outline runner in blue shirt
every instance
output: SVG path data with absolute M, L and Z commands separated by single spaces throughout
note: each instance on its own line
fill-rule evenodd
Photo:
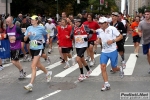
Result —
M 32 26 L 29 26 L 26 31 L 25 34 L 24 40 L 26 41 L 29 37 L 30 41 L 30 49 L 32 58 L 33 58 L 31 66 L 32 70 L 32 74 L 30 83 L 28 85 L 24 86 L 25 89 L 31 91 L 32 91 L 33 85 L 32 85 L 35 79 L 36 75 L 36 67 L 37 67 L 43 71 L 46 74 L 47 80 L 48 83 L 51 79 L 52 72 L 50 71 L 48 72 L 45 67 L 41 64 L 40 59 L 40 58 L 42 54 L 42 49 L 44 48 L 43 43 L 43 35 L 45 35 L 48 33 L 46 32 L 44 27 L 39 25 L 38 22 L 39 22 L 38 20 L 38 16 L 35 15 L 31 17 L 31 22 Z

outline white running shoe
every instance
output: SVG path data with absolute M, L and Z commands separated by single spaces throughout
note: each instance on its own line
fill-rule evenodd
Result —
M 93 67 L 95 64 L 95 60 L 91 61 L 90 62 L 90 67 Z
M 80 74 L 80 75 L 78 79 L 80 81 L 84 81 L 82 80 L 86 79 L 85 74 Z
M 24 86 L 24 90 L 25 89 L 29 91 L 32 91 L 33 86 L 30 82 L 28 85 Z
M 124 73 L 123 68 L 124 67 L 120 66 L 120 73 L 119 74 L 122 79 L 124 77 Z
M 4 69 L 4 67 L 2 66 L 0 66 L 0 71 Z
M 125 61 L 120 62 L 122 63 L 122 66 L 124 70 L 126 68 L 126 64 Z
M 69 63 L 66 62 L 66 66 L 64 66 L 64 69 L 66 69 L 70 67 Z
M 88 55 L 85 59 L 88 63 L 90 59 L 90 58 Z
M 47 75 L 46 76 L 47 82 L 50 82 L 51 80 L 52 75 L 52 71 L 48 71 Z
M 52 49 L 49 49 L 48 53 L 51 54 Z
M 108 82 L 107 84 L 105 83 L 101 89 L 101 91 L 110 90 L 110 84 Z
M 46 64 L 51 64 L 51 61 L 49 56 L 48 55 L 46 62 L 48 63 Z
M 72 58 L 72 65 L 73 67 L 76 63 L 75 58 Z
M 149 75 L 150 73 L 150 67 L 148 73 Z
M 23 59 L 24 62 L 28 60 L 28 55 L 26 54 Z
M 20 72 L 20 76 L 19 79 L 22 79 L 26 77 L 26 72 Z
M 91 68 L 87 73 L 86 76 L 86 78 L 90 78 L 89 77 L 92 72 Z

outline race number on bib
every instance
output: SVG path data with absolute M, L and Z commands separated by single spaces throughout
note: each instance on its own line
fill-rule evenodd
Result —
M 75 42 L 81 44 L 85 42 L 84 39 L 85 38 L 87 38 L 87 35 L 76 35 L 75 38 Z
M 33 47 L 37 47 L 38 45 L 38 44 L 37 40 L 31 40 L 30 42 L 30 46 Z

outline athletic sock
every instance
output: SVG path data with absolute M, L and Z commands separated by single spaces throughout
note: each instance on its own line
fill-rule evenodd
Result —
M 85 74 L 83 72 L 83 68 L 80 68 L 80 73 L 83 74 Z

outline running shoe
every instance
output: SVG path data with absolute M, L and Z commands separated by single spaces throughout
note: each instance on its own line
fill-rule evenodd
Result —
M 122 79 L 124 77 L 124 73 L 123 68 L 124 67 L 120 66 L 120 70 L 119 74 Z
M 0 66 L 0 71 L 4 69 L 4 67 L 2 66 Z
M 76 63 L 75 58 L 72 58 L 72 65 L 73 67 Z
M 90 62 L 90 67 L 93 67 L 95 64 L 95 60 L 91 61 Z
M 110 84 L 108 82 L 107 84 L 105 83 L 101 89 L 101 91 L 110 90 Z
M 122 61 L 121 63 L 124 70 L 126 68 L 126 64 L 125 61 Z
M 24 62 L 27 61 L 28 57 L 28 55 L 25 55 L 23 59 Z
M 51 51 L 53 50 L 49 49 L 48 54 L 51 54 Z
M 148 73 L 149 75 L 150 73 L 150 67 Z
M 29 91 L 32 91 L 33 86 L 30 82 L 28 85 L 24 86 L 24 90 L 25 89 Z
M 52 75 L 52 71 L 48 71 L 47 75 L 46 76 L 47 82 L 50 82 L 51 80 Z
M 20 76 L 19 79 L 22 79 L 26 77 L 26 72 L 20 72 Z
M 66 69 L 70 67 L 71 66 L 66 64 L 66 66 L 64 66 L 64 69 Z
M 86 80 L 86 78 L 85 74 L 80 74 L 79 78 L 78 79 L 79 81 L 83 81 L 85 78 Z
M 46 62 L 48 63 L 46 64 L 51 64 L 51 61 L 49 56 L 48 55 Z
M 85 59 L 88 63 L 90 59 L 90 58 L 88 55 Z
M 91 68 L 87 73 L 86 76 L 86 78 L 90 78 L 89 77 L 92 72 Z

